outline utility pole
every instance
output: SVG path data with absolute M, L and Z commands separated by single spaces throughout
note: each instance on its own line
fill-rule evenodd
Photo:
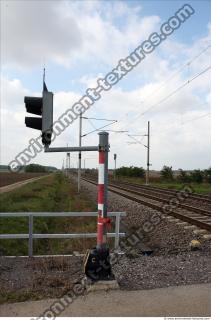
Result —
M 84 171 L 86 168 L 86 160 L 91 160 L 96 158 L 90 157 L 92 158 L 87 157 L 87 158 L 82 159 L 84 160 Z
M 133 142 L 128 142 L 128 144 L 140 144 L 144 146 L 147 150 L 147 163 L 146 176 L 146 180 L 145 184 L 148 185 L 149 185 L 149 168 L 151 164 L 150 163 L 150 121 L 148 121 L 148 127 L 147 134 L 137 134 L 133 135 L 129 134 L 127 135 L 135 141 Z M 146 135 L 147 139 L 147 145 L 146 145 L 140 141 L 135 138 L 136 136 L 140 136 L 145 137 Z
M 114 179 L 116 179 L 116 162 L 117 154 L 114 154 L 115 170 L 114 168 Z
M 67 154 L 66 152 L 65 163 L 65 175 L 67 175 Z M 67 146 L 68 148 L 68 143 Z
M 79 159 L 78 170 L 78 192 L 80 192 L 81 178 L 81 152 L 80 150 L 78 155 L 79 157 L 78 161 Z M 82 113 L 80 113 L 79 122 L 79 148 L 81 147 L 82 135 Z
M 146 185 L 149 185 L 149 174 L 150 158 L 150 123 L 148 120 L 148 126 L 147 141 L 147 165 L 146 180 Z
M 70 168 L 70 152 L 69 154 L 69 170 Z
M 67 164 L 68 170 L 69 172 L 70 168 L 70 153 L 68 151 L 67 155 L 67 159 L 68 165 Z

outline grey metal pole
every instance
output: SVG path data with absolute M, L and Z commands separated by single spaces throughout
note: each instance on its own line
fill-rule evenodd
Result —
M 150 184 L 149 183 L 149 174 L 150 158 L 150 123 L 148 120 L 148 128 L 147 139 L 148 137 L 147 142 L 147 166 L 146 181 L 146 185 Z
M 69 157 L 69 170 L 70 168 L 70 155 Z
M 71 153 L 67 152 L 67 177 L 69 175 L 70 171 L 70 154 Z
M 79 157 L 78 161 L 79 159 L 78 172 L 78 192 L 80 192 L 81 182 L 81 152 L 80 150 L 78 155 Z M 81 147 L 82 133 L 82 113 L 80 113 L 79 122 L 79 147 Z
M 68 162 L 68 157 L 66 153 L 66 162 L 65 173 L 67 177 Z

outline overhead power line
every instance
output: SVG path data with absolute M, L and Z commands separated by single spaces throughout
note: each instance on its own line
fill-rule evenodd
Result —
M 106 127 L 111 125 L 117 122 L 117 120 L 111 120 L 112 122 L 103 126 L 99 128 L 97 128 L 94 126 L 95 129 L 87 133 L 82 135 L 82 137 L 84 137 L 88 135 L 97 131 L 99 131 L 105 128 Z
M 191 122 L 197 120 L 201 118 L 203 118 L 209 115 L 211 115 L 211 112 L 209 112 L 205 114 L 194 118 L 186 121 L 182 123 L 182 125 L 188 122 Z
M 106 121 L 113 122 L 117 122 L 117 120 L 109 119 L 100 118 L 88 117 L 82 117 L 83 119 L 92 120 Z
M 133 142 L 127 142 L 130 144 L 140 144 L 144 146 L 144 147 L 148 147 L 146 145 L 142 143 L 143 138 L 141 141 L 140 141 L 133 136 L 135 135 L 129 135 L 128 133 L 128 137 L 129 137 L 135 141 Z M 147 136 L 146 134 L 145 136 Z
M 163 88 L 167 83 L 168 85 L 170 80 L 171 80 L 185 68 L 188 66 L 189 66 L 204 53 L 209 49 L 211 48 L 211 44 L 209 44 L 195 56 L 190 60 L 189 60 L 184 64 L 181 66 L 174 72 L 165 80 L 163 82 L 160 86 L 148 95 L 145 97 L 143 102 L 145 102 L 149 96 L 151 98 L 153 96 Z M 121 121 L 126 117 L 128 116 L 128 113 L 126 113 L 118 120 Z
M 152 97 L 152 95 L 153 95 L 162 89 L 166 84 L 166 83 L 168 84 L 170 80 L 171 80 L 177 75 L 185 68 L 188 66 L 189 66 L 198 58 L 211 47 L 211 44 L 210 44 L 200 52 L 190 60 L 181 66 L 174 72 L 167 79 L 163 81 L 163 85 L 162 83 L 161 86 L 156 89 L 145 98 L 144 101 L 147 100 L 148 97 Z
M 149 169 L 150 165 L 151 165 L 149 161 L 150 159 L 150 121 L 148 121 L 147 134 L 143 135 L 139 135 L 139 134 L 134 135 L 128 134 L 128 136 L 134 140 L 133 143 L 134 144 L 139 144 L 143 145 L 146 149 L 147 147 L 147 162 L 146 179 L 146 185 L 150 184 L 149 183 Z M 143 144 L 142 142 L 145 136 L 147 136 L 147 145 Z M 142 140 L 140 141 L 136 138 L 134 137 L 136 136 L 142 136 Z M 133 144 L 131 143 L 129 142 L 129 144 Z
M 211 69 L 211 66 L 209 66 L 203 70 L 199 73 L 189 80 L 188 80 L 172 92 L 158 102 L 154 104 L 147 109 L 143 112 L 138 115 L 133 121 L 133 122 L 135 121 L 143 115 L 149 111 L 153 109 L 159 105 L 167 100 L 178 92 L 193 81 L 205 73 L 209 70 Z
M 207 116 L 211 115 L 211 112 L 207 112 L 209 113 L 206 113 L 202 115 L 196 117 L 192 119 L 187 120 L 182 122 L 181 125 L 186 124 L 186 123 L 194 121 Z M 175 127 L 175 124 L 177 127 L 178 123 L 175 121 L 173 121 L 173 123 L 174 125 L 170 127 L 167 127 L 162 130 L 155 131 L 155 132 L 153 133 L 157 135 L 170 130 Z M 197 108 L 198 108 L 204 105 L 206 105 L 211 106 L 207 103 L 209 102 L 205 102 L 200 104 L 194 107 Z
M 128 136 L 134 136 L 132 137 L 141 136 L 143 137 L 148 135 L 146 134 L 128 134 Z
M 105 130 L 108 132 L 121 133 L 126 133 L 129 131 L 127 130 Z M 98 128 L 98 130 L 99 130 L 99 129 Z
M 90 119 L 87 119 L 88 121 L 95 130 L 97 130 L 97 128 L 96 127 Z
M 193 107 L 196 109 L 200 109 L 199 108 L 205 105 L 208 105 L 209 106 L 208 102 L 204 102 L 199 104 Z M 169 130 L 169 128 L 164 128 L 164 130 L 160 130 L 154 133 L 158 134 L 159 132 L 159 134 Z M 186 121 L 182 122 L 185 123 L 190 121 L 192 120 L 188 120 Z M 204 114 L 206 115 L 202 115 L 204 116 L 210 114 L 208 113 Z M 194 118 L 196 119 L 201 117 L 203 116 L 198 116 L 200 117 Z M 177 122 L 173 121 L 175 122 L 173 123 L 177 125 Z

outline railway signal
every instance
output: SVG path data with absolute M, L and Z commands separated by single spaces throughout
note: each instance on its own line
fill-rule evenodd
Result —
M 53 124 L 53 93 L 48 91 L 47 87 L 44 81 L 43 82 L 43 88 L 42 97 L 33 97 L 25 96 L 24 99 L 26 110 L 29 113 L 37 115 L 42 117 L 25 117 L 25 123 L 27 127 L 42 131 L 42 141 L 43 145 L 48 146 L 50 145 L 51 141 L 52 132 Z
M 107 239 L 107 232 L 111 225 L 111 222 L 107 215 L 108 181 L 108 155 L 110 147 L 108 139 L 109 134 L 106 132 L 99 132 L 99 144 L 94 146 L 64 147 L 54 147 L 46 148 L 44 152 L 69 152 L 98 151 L 99 155 L 98 183 L 98 209 L 97 232 L 97 245 L 93 249 L 88 251 L 85 257 L 84 262 L 84 271 L 87 277 L 94 281 L 101 280 L 113 280 L 114 278 L 111 268 L 110 259 L 110 253 L 108 244 Z
M 87 252 L 86 258 L 84 264 L 84 273 L 92 280 L 110 280 L 114 278 L 111 270 L 109 246 L 107 240 L 107 232 L 110 225 L 110 219 L 107 215 L 107 204 L 108 182 L 108 154 L 110 146 L 109 145 L 108 138 L 109 134 L 106 132 L 99 132 L 99 144 L 94 146 L 81 146 L 82 132 L 82 113 L 80 114 L 79 137 L 79 147 L 49 147 L 53 130 L 53 93 L 48 91 L 44 78 L 45 76 L 45 69 L 44 72 L 42 97 L 24 97 L 24 102 L 28 113 L 34 114 L 41 117 L 25 117 L 25 123 L 27 127 L 42 131 L 42 143 L 45 145 L 44 152 L 66 152 L 66 161 L 70 159 L 70 152 L 79 152 L 79 181 L 78 186 L 80 191 L 81 152 L 88 151 L 97 151 L 99 154 L 99 168 L 98 173 L 99 177 L 98 182 L 99 182 L 98 191 L 98 209 L 97 232 L 97 245 L 91 250 Z M 63 161 L 62 169 L 64 169 L 64 159 Z
M 115 164 L 114 173 L 114 179 L 116 179 L 116 164 L 117 154 L 114 154 L 114 160 Z

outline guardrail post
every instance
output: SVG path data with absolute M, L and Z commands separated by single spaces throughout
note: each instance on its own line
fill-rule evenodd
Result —
M 29 257 L 32 257 L 33 255 L 33 216 L 31 213 L 29 216 L 29 232 L 28 247 L 28 253 Z
M 116 214 L 115 229 L 115 249 L 118 249 L 119 248 L 119 244 L 120 230 L 120 214 L 118 213 Z

